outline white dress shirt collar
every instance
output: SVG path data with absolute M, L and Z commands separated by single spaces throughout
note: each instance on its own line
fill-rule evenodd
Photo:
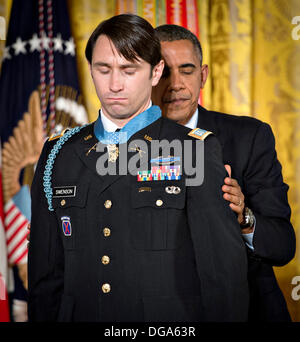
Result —
M 108 132 L 115 132 L 116 130 L 122 128 L 120 127 L 119 127 L 112 121 L 103 114 L 102 109 L 100 109 L 101 120 L 103 125 L 104 130 Z M 152 101 L 150 101 L 150 103 L 147 109 L 146 110 L 150 108 L 152 105 Z
M 193 129 L 197 127 L 198 117 L 198 106 L 195 112 L 191 118 L 185 125 L 185 127 L 187 127 Z

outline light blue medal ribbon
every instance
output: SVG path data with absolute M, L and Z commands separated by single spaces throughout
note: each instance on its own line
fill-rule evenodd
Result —
M 148 126 L 161 117 L 161 109 L 157 106 L 151 106 L 150 108 L 136 116 L 132 119 L 118 132 L 108 132 L 104 129 L 100 114 L 94 126 L 94 133 L 97 138 L 101 143 L 106 145 L 109 144 L 119 144 L 126 143 L 130 138 L 134 134 L 144 128 Z

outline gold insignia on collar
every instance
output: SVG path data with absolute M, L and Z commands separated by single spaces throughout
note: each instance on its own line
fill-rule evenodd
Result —
M 146 134 L 145 133 L 144 139 L 150 141 L 152 141 L 152 137 L 151 137 Z
M 93 136 L 90 134 L 84 137 L 85 142 L 86 141 L 92 138 Z
M 86 155 L 87 157 L 92 150 L 96 150 L 97 143 L 95 144 L 86 152 Z
M 142 157 L 142 153 L 147 153 L 140 148 L 140 147 L 135 144 L 135 146 L 136 147 L 132 148 L 129 149 L 139 153 L 140 157 Z

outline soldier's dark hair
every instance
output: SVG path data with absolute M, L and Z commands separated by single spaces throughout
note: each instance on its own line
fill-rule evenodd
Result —
M 200 65 L 202 65 L 203 57 L 202 48 L 200 43 L 197 37 L 192 32 L 182 26 L 167 24 L 166 25 L 162 25 L 155 28 L 155 31 L 157 36 L 160 41 L 171 41 L 169 42 L 180 40 L 189 40 L 193 45 L 195 49 L 195 50 L 199 55 L 200 61 Z
M 90 64 L 92 61 L 92 56 L 94 47 L 99 36 L 104 35 L 110 39 L 121 56 L 130 61 L 138 60 L 140 58 L 150 64 L 152 68 L 159 63 L 162 58 L 161 53 L 160 43 L 155 33 L 154 29 L 148 21 L 134 14 L 122 14 L 110 18 L 100 23 L 89 38 L 85 51 L 85 55 Z

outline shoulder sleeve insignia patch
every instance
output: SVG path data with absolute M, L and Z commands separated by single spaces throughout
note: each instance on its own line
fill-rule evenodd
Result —
M 188 133 L 188 135 L 201 140 L 204 141 L 208 135 L 213 134 L 213 132 L 204 130 L 205 129 L 196 128 L 192 130 Z
M 64 129 L 64 130 L 58 133 L 54 133 L 50 136 L 49 141 L 55 140 L 63 136 L 67 129 Z

